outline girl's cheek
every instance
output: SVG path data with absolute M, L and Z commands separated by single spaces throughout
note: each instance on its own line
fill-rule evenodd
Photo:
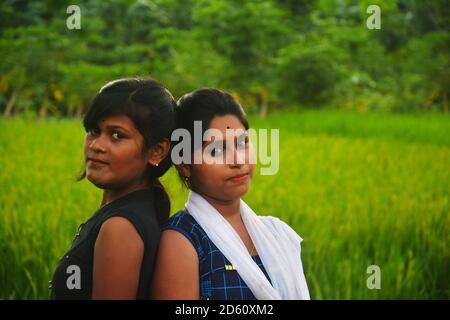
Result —
M 90 143 L 91 143 L 89 138 L 87 137 L 86 136 L 84 143 L 84 153 L 86 154 L 89 148 Z
M 253 178 L 254 174 L 255 166 L 255 164 L 251 164 L 249 165 L 250 173 L 250 178 Z
M 224 170 L 223 165 L 213 164 L 203 164 L 200 169 L 201 170 L 202 170 L 200 175 L 199 176 L 200 181 L 203 185 L 207 185 L 211 188 L 213 188 L 217 187 L 218 183 L 222 178 L 223 170 Z
M 256 155 L 254 151 L 254 149 L 251 143 L 250 142 L 247 155 L 246 159 L 248 164 L 254 167 L 256 163 Z

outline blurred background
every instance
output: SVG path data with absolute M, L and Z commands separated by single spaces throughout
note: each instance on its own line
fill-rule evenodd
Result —
M 131 76 L 153 77 L 163 82 L 176 97 L 199 87 L 217 87 L 230 91 L 243 105 L 254 128 L 280 128 L 280 171 L 274 176 L 256 176 L 245 199 L 258 213 L 278 216 L 292 225 L 303 238 L 302 257 L 312 299 L 448 299 L 450 278 L 450 108 L 449 104 L 450 76 L 450 5 L 448 1 L 377 0 L 202 0 L 24 1 L 4 0 L 0 7 L 0 299 L 48 299 L 48 284 L 58 260 L 69 247 L 79 224 L 87 219 L 100 206 L 101 192 L 86 181 L 75 183 L 75 177 L 82 167 L 82 149 L 84 134 L 81 119 L 95 93 L 109 80 Z M 172 169 L 162 180 L 171 195 L 173 213 L 182 208 L 187 195 Z M 369 289 L 367 267 L 377 264 L 381 271 L 381 289 Z M 366 22 L 373 14 L 366 11 L 370 5 L 378 5 L 381 13 L 380 29 L 369 29 Z M 66 10 L 71 4 L 80 7 L 80 29 L 68 29 L 67 20 L 73 15 Z

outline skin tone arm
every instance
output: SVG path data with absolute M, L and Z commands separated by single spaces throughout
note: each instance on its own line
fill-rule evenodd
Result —
M 185 236 L 178 232 L 173 230 L 167 230 L 162 233 L 152 287 L 152 295 L 153 299 L 166 300 L 179 300 L 183 299 L 190 300 L 196 300 L 200 299 L 199 286 L 199 267 L 198 257 L 195 249 L 189 240 Z
M 99 299 L 103 300 L 110 299 L 136 299 L 138 288 L 141 264 L 144 252 L 144 245 L 142 240 L 131 222 L 125 218 L 119 217 L 112 217 L 104 222 L 101 228 L 95 245 L 94 256 L 93 279 L 93 286 L 92 299 Z

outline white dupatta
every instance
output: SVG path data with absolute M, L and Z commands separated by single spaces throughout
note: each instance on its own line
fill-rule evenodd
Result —
M 241 199 L 240 206 L 241 216 L 265 268 L 271 280 L 272 285 L 251 257 L 240 237 L 228 222 L 211 204 L 198 194 L 191 191 L 185 207 L 205 231 L 211 240 L 231 263 L 258 300 L 276 300 L 283 299 L 306 300 L 310 299 L 309 293 L 304 274 L 301 259 L 301 249 L 300 244 L 302 240 L 296 232 L 278 218 L 266 216 L 257 216 L 249 206 Z

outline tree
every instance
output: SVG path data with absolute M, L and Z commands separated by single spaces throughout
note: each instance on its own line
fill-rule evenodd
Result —
M 256 95 L 260 110 L 260 114 L 264 117 L 267 113 L 268 107 L 268 92 L 270 92 L 276 52 L 287 40 L 289 31 L 285 24 L 286 12 L 278 8 L 270 1 L 249 0 L 244 2 L 235 0 L 225 1 L 199 0 L 194 15 L 194 21 L 203 39 L 209 41 L 217 52 L 227 57 L 236 71 L 229 81 L 232 85 L 232 89 Z

